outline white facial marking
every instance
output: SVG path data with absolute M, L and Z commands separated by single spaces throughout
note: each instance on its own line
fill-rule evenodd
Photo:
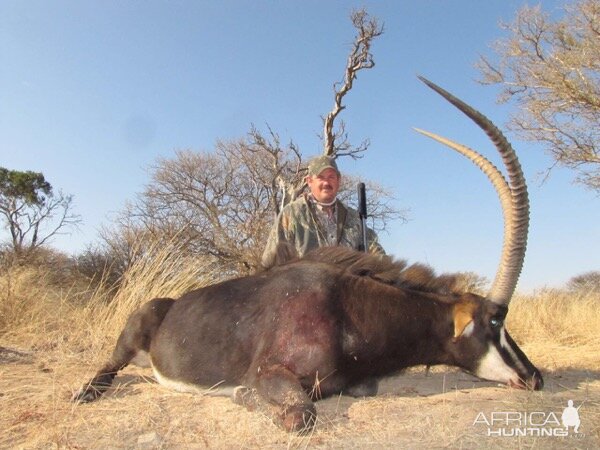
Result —
M 503 359 L 498 350 L 493 343 L 490 343 L 486 355 L 482 358 L 476 371 L 476 375 L 481 378 L 506 383 L 512 382 L 518 384 L 519 382 L 519 377 L 516 371 L 509 367 Z M 504 328 L 500 330 L 501 338 L 500 345 L 507 350 L 513 359 L 516 360 L 514 353 L 508 344 L 504 335 Z
M 526 368 L 512 348 L 508 342 L 506 338 L 506 331 L 504 327 L 502 327 L 500 335 L 500 344 L 509 354 L 514 363 L 518 366 L 519 370 L 523 373 L 527 372 Z

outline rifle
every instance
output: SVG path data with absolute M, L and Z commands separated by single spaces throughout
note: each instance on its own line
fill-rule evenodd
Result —
M 367 236 L 367 227 L 366 223 L 367 213 L 366 199 L 365 184 L 361 182 L 357 184 L 358 196 L 358 210 L 360 221 L 360 226 L 361 230 L 362 240 L 359 246 L 358 250 L 366 252 L 368 251 Z

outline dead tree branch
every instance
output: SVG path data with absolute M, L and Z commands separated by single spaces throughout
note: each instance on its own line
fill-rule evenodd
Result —
M 355 158 L 369 147 L 369 142 L 365 141 L 357 147 L 351 146 L 342 120 L 335 131 L 334 124 L 336 118 L 345 107 L 342 102 L 344 97 L 351 89 L 359 71 L 365 69 L 371 69 L 376 65 L 370 50 L 372 41 L 383 33 L 383 27 L 376 18 L 370 17 L 366 10 L 362 9 L 352 12 L 351 17 L 352 22 L 357 32 L 347 62 L 343 82 L 334 82 L 334 105 L 332 110 L 323 120 L 324 155 L 337 156 L 347 155 Z

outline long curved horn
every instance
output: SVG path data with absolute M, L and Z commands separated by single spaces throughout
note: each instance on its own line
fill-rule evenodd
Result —
M 448 92 L 423 77 L 419 76 L 420 80 L 451 103 L 472 120 L 489 136 L 500 154 L 508 174 L 509 182 L 507 183 L 501 173 L 491 162 L 475 151 L 462 145 L 428 132 L 418 131 L 450 147 L 466 156 L 478 166 L 488 177 L 494 186 L 499 196 L 503 210 L 504 224 L 504 235 L 502 252 L 499 266 L 492 287 L 487 296 L 490 301 L 503 305 L 508 305 L 514 292 L 523 265 L 526 248 L 529 222 L 529 204 L 526 184 L 518 158 L 508 141 L 497 127 L 485 116 Z

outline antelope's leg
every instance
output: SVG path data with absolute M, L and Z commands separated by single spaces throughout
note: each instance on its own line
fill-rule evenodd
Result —
M 266 368 L 261 367 L 259 373 L 255 376 L 251 387 L 240 386 L 235 390 L 233 398 L 234 402 L 241 404 L 250 410 L 258 409 L 271 417 L 274 422 L 287 431 L 304 432 L 310 431 L 314 427 L 316 419 L 316 409 L 314 404 L 302 387 L 300 382 L 296 376 L 282 365 L 273 365 Z
M 161 323 L 174 301 L 170 299 L 155 299 L 146 303 L 131 315 L 119 337 L 111 357 L 97 372 L 95 376 L 81 387 L 72 397 L 72 401 L 85 403 L 96 400 L 109 389 L 117 373 L 125 367 L 137 356 L 149 352 L 151 341 Z

